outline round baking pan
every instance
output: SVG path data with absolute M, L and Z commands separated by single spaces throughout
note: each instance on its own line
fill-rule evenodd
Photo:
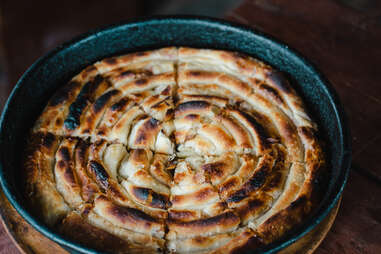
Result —
M 211 48 L 235 51 L 253 56 L 271 65 L 284 73 L 292 80 L 292 84 L 302 97 L 314 119 L 318 124 L 327 155 L 329 175 L 323 198 L 319 206 L 304 223 L 273 243 L 257 250 L 247 250 L 251 253 L 275 253 L 295 242 L 316 227 L 336 205 L 344 188 L 349 171 L 351 150 L 349 130 L 345 120 L 344 112 L 334 89 L 316 68 L 302 56 L 284 44 L 267 35 L 244 26 L 220 20 L 202 17 L 174 16 L 170 17 L 155 17 L 112 26 L 86 34 L 57 48 L 34 63 L 19 80 L 12 92 L 4 108 L 0 121 L 0 184 L 7 198 L 21 216 L 40 232 L 71 252 L 88 253 L 97 252 L 66 239 L 34 217 L 26 205 L 22 190 L 20 163 L 25 140 L 29 130 L 53 93 L 86 66 L 106 57 L 167 46 L 186 46 L 200 48 Z

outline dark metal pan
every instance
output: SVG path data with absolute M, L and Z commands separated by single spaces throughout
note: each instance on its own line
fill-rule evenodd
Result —
M 266 253 L 274 253 L 293 243 L 310 231 L 322 221 L 335 205 L 340 197 L 348 176 L 351 153 L 349 128 L 346 123 L 343 110 L 336 93 L 330 84 L 312 64 L 286 45 L 264 34 L 244 26 L 209 18 L 176 16 L 178 17 L 156 17 L 112 26 L 83 35 L 72 41 L 64 44 L 38 60 L 26 71 L 16 85 L 4 108 L 0 121 L 0 184 L 7 198 L 24 219 L 46 236 L 72 252 L 91 253 L 96 252 L 65 239 L 33 216 L 26 205 L 25 198 L 22 194 L 20 163 L 26 135 L 48 100 L 56 89 L 64 84 L 84 67 L 102 58 L 125 53 L 158 48 L 171 45 L 222 49 L 241 52 L 258 58 L 287 74 L 306 103 L 309 110 L 320 129 L 320 134 L 325 144 L 329 165 L 329 181 L 322 201 L 318 208 L 305 223 L 282 238 L 258 251 Z

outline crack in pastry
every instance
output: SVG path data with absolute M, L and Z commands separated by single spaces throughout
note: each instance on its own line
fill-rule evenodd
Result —
M 119 253 L 237 253 L 246 249 L 255 249 L 274 241 L 302 223 L 319 201 L 313 197 L 319 177 L 325 166 L 324 153 L 316 136 L 317 127 L 306 112 L 303 103 L 284 74 L 257 60 L 239 53 L 217 50 L 168 47 L 156 50 L 135 53 L 103 59 L 86 68 L 55 93 L 32 128 L 24 159 L 26 191 L 32 207 L 44 222 L 74 241 L 98 250 Z

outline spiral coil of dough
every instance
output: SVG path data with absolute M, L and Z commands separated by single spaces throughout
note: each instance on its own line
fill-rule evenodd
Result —
M 104 251 L 136 253 L 225 253 L 234 252 L 247 247 L 256 248 L 275 240 L 302 222 L 313 206 L 313 194 L 319 172 L 324 166 L 323 153 L 316 137 L 317 127 L 306 113 L 303 103 L 283 74 L 257 60 L 238 53 L 216 50 L 169 47 L 151 51 L 141 52 L 105 59 L 89 66 L 65 85 L 53 96 L 33 127 L 27 149 L 25 164 L 27 194 L 45 222 L 81 244 Z

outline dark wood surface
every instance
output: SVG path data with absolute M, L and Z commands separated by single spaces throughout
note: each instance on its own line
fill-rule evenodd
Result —
M 381 139 L 381 1 L 375 0 L 258 0 L 247 0 L 237 8 L 226 14 L 227 19 L 245 24 L 272 35 L 282 40 L 314 62 L 331 82 L 337 91 L 347 112 L 353 138 L 353 167 L 343 197 L 341 208 L 332 229 L 315 253 L 319 254 L 340 253 L 381 253 L 381 151 L 379 143 Z M 68 1 L 63 2 L 57 7 L 51 4 L 43 5 L 48 1 L 25 1 L 25 5 L 15 1 L 0 1 L 0 22 L 1 26 L 0 41 L 0 102 L 3 103 L 14 84 L 25 69 L 40 56 L 50 49 L 80 33 L 100 26 L 143 14 L 148 7 L 137 1 L 124 1 L 108 0 L 106 7 L 104 1 Z M 0 226 L 0 253 L 18 253 L 17 249 Z

